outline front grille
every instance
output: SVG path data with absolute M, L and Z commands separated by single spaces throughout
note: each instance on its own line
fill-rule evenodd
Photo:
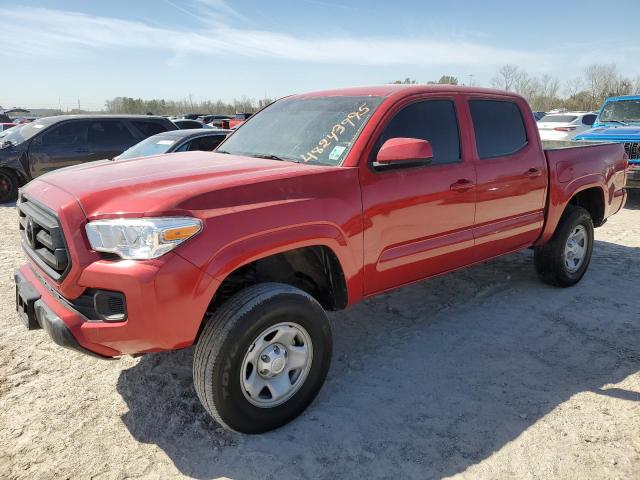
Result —
M 69 256 L 62 229 L 55 214 L 36 202 L 21 195 L 18 203 L 19 227 L 23 248 L 30 258 L 52 278 L 57 281 L 61 280 L 68 270 L 70 266 Z
M 624 144 L 625 151 L 627 154 L 630 160 L 636 160 L 640 159 L 640 142 L 629 142 Z

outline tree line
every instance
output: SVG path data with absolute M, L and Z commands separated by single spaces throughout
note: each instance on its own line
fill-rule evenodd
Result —
M 546 74 L 537 77 L 529 74 L 521 67 L 511 64 L 507 64 L 500 68 L 491 81 L 491 87 L 514 92 L 526 98 L 534 111 L 547 111 L 559 108 L 565 108 L 569 110 L 588 111 L 598 110 L 606 98 L 613 96 L 636 94 L 640 94 L 640 76 L 633 78 L 620 74 L 615 64 L 593 64 L 584 69 L 580 74 L 564 82 L 560 82 L 556 77 Z M 458 80 L 455 76 L 443 75 L 439 80 L 426 82 L 430 84 L 459 84 Z M 410 78 L 389 82 L 397 84 L 417 84 L 418 82 Z
M 633 78 L 620 74 L 615 64 L 594 64 L 587 67 L 578 75 L 564 82 L 550 75 L 532 76 L 524 69 L 514 64 L 508 64 L 501 67 L 490 81 L 492 87 L 517 93 L 526 98 L 533 110 L 546 111 L 558 108 L 588 111 L 597 110 L 607 97 L 632 94 L 640 94 L 640 76 Z M 255 99 L 244 97 L 227 102 L 220 100 L 206 100 L 196 101 L 191 96 L 181 100 L 153 99 L 149 100 L 127 97 L 117 97 L 106 101 L 105 106 L 106 112 L 120 114 L 137 114 L 174 115 L 186 113 L 219 114 L 231 114 L 243 112 L 252 113 L 271 103 L 272 99 Z M 459 84 L 458 78 L 452 75 L 442 75 L 439 79 L 426 82 L 428 84 Z M 416 80 L 408 77 L 403 80 L 397 80 L 389 83 L 404 84 L 418 84 Z
M 155 99 L 147 100 L 139 98 L 123 97 L 116 97 L 105 102 L 105 109 L 107 113 L 120 114 L 143 114 L 166 115 L 172 116 L 186 113 L 219 114 L 252 113 L 271 103 L 272 99 L 253 99 L 245 97 L 228 102 L 220 100 L 213 100 L 195 101 L 191 97 L 180 100 Z

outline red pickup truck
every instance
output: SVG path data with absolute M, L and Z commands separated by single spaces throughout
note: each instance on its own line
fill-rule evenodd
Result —
M 96 162 L 45 174 L 21 189 L 18 207 L 22 245 L 29 261 L 15 274 L 17 310 L 29 329 L 44 328 L 57 344 L 105 358 L 195 346 L 193 372 L 196 391 L 205 408 L 220 424 L 240 432 L 257 433 L 281 426 L 301 413 L 317 394 L 327 374 L 332 352 L 332 337 L 325 311 L 343 309 L 372 295 L 525 248 L 534 248 L 534 264 L 543 281 L 566 288 L 579 281 L 589 266 L 594 241 L 593 230 L 624 206 L 627 159 L 622 144 L 581 145 L 576 143 L 543 150 L 532 113 L 523 97 L 493 90 L 450 86 L 386 86 L 302 94 L 279 100 L 248 120 L 214 152 L 184 152 L 130 160 Z

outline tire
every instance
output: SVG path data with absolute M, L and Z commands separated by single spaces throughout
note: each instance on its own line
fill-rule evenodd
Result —
M 572 286 L 579 282 L 587 270 L 592 256 L 594 237 L 594 229 L 592 220 L 590 215 L 585 209 L 568 204 L 552 237 L 545 245 L 539 246 L 534 249 L 534 261 L 536 270 L 542 281 L 553 286 L 566 287 Z M 570 239 L 581 238 L 581 234 L 584 242 L 577 242 L 578 247 L 583 246 L 582 259 L 578 264 L 578 257 L 573 252 L 575 248 L 567 254 L 565 246 L 571 250 Z
M 6 203 L 15 200 L 17 197 L 19 184 L 17 175 L 13 172 L 7 169 L 0 169 L 0 203 Z
M 221 306 L 203 328 L 195 348 L 193 370 L 194 386 L 200 401 L 211 416 L 224 427 L 243 433 L 261 433 L 284 425 L 299 415 L 314 399 L 325 380 L 330 364 L 332 352 L 332 337 L 329 322 L 321 305 L 310 295 L 289 285 L 274 283 L 266 283 L 252 286 L 236 294 Z M 288 397 L 282 397 L 280 402 L 269 387 L 251 395 L 243 382 L 258 378 L 255 383 L 268 382 L 289 387 L 293 383 Z M 289 365 L 293 365 L 294 354 L 307 346 L 306 367 L 288 371 Z M 275 357 L 268 365 L 261 361 L 274 353 L 274 345 L 282 347 L 284 343 L 285 353 L 278 349 L 279 355 L 284 355 L 285 363 Z M 292 342 L 278 340 L 286 335 L 297 335 Z M 257 377 L 258 371 L 274 377 Z M 275 365 L 284 367 L 279 374 Z M 264 335 L 275 330 L 275 334 Z M 276 342 L 265 347 L 270 342 Z

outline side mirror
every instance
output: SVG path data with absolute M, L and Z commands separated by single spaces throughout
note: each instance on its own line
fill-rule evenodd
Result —
M 386 141 L 379 150 L 376 160 L 377 164 L 381 166 L 405 164 L 407 166 L 414 164 L 429 164 L 433 158 L 433 154 L 432 147 L 429 141 L 420 139 L 410 138 L 393 138 Z

